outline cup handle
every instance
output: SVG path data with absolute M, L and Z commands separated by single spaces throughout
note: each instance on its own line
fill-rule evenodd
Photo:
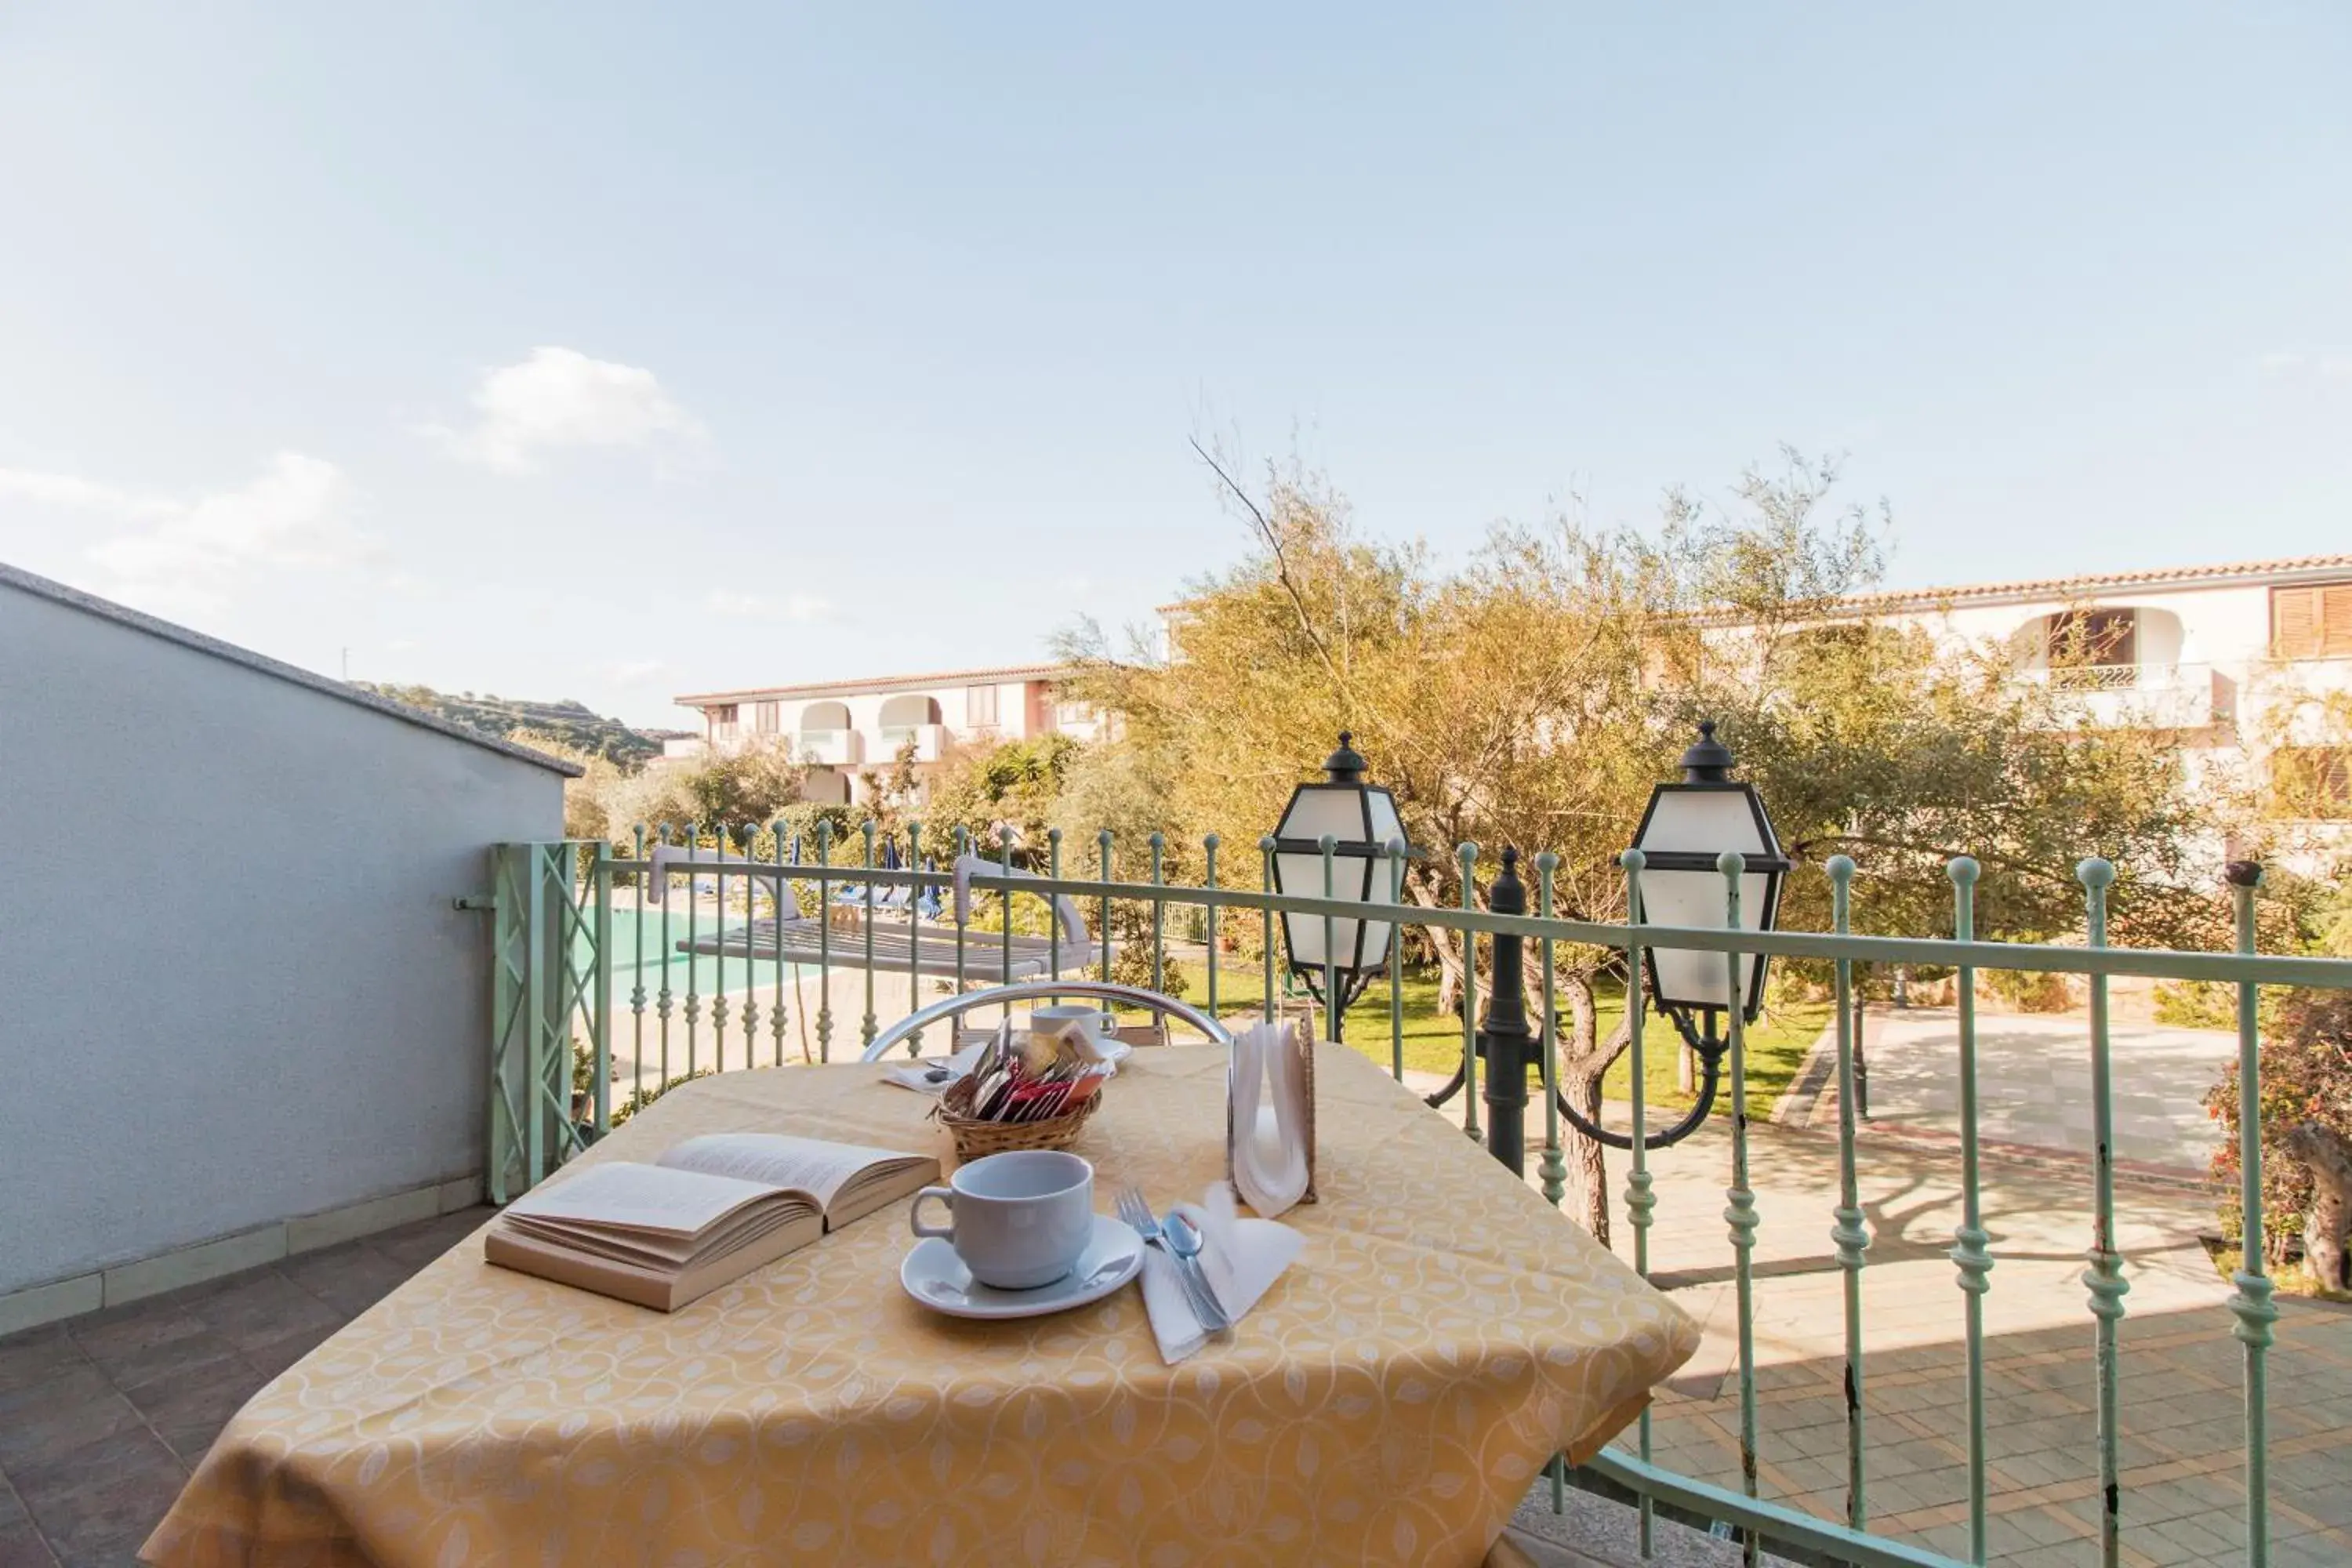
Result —
M 910 1230 L 917 1237 L 947 1239 L 952 1241 L 954 1233 L 952 1224 L 944 1226 L 926 1226 L 920 1216 L 921 1205 L 927 1199 L 936 1197 L 947 1205 L 951 1215 L 953 1195 L 952 1188 L 943 1186 L 927 1186 L 917 1194 L 909 1211 Z

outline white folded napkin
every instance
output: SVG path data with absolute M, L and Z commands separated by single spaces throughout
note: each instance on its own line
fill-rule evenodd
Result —
M 1305 1060 L 1286 1022 L 1267 1022 L 1245 1030 L 1232 1046 L 1231 1133 L 1233 1178 L 1241 1196 L 1260 1215 L 1272 1219 L 1300 1202 L 1311 1184 L 1307 1144 L 1313 1132 Z
M 988 1041 L 980 1041 L 941 1059 L 919 1059 L 887 1068 L 883 1080 L 925 1094 L 940 1094 L 970 1072 L 987 1046 Z M 929 1075 L 940 1068 L 946 1068 L 947 1076 L 934 1079 Z
M 1118 1063 L 1132 1052 L 1132 1046 L 1113 1037 L 1090 1033 L 1083 1021 L 1075 1020 L 1062 1027 L 1055 1037 L 1059 1041 L 1066 1043 L 1081 1061 L 1091 1063 L 1101 1068 L 1099 1077 L 1116 1076 Z
M 1232 1190 L 1223 1183 L 1212 1185 L 1200 1205 L 1180 1204 L 1174 1209 L 1191 1218 L 1203 1235 L 1201 1263 L 1218 1300 L 1237 1324 L 1297 1257 L 1306 1238 L 1298 1232 L 1276 1221 L 1238 1217 Z M 1148 1315 L 1164 1361 L 1172 1365 L 1188 1358 L 1208 1342 L 1208 1336 L 1188 1301 L 1177 1275 L 1175 1260 L 1158 1246 L 1146 1247 L 1141 1285 Z
M 999 863 L 987 860 L 977 856 L 968 855 L 958 858 L 951 868 L 954 922 L 959 925 L 969 924 L 970 879 L 973 874 L 998 874 L 1006 869 Z M 1091 937 L 1076 899 L 1057 894 L 1052 900 L 1066 942 L 1081 948 L 1090 947 Z M 1033 874 L 1014 868 L 1010 874 L 1014 877 L 1034 879 Z

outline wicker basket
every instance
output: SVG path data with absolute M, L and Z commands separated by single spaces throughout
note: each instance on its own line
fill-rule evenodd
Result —
M 1099 1088 L 1074 1110 L 1054 1118 L 1032 1121 L 1008 1122 L 978 1120 L 969 1116 L 977 1084 L 968 1076 L 948 1088 L 933 1109 L 932 1115 L 950 1135 L 958 1163 L 969 1163 L 990 1154 L 1016 1150 L 1063 1150 L 1073 1142 L 1103 1098 Z

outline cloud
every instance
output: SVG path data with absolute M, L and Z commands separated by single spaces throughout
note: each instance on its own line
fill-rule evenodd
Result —
M 106 579 L 105 590 L 152 608 L 184 611 L 215 609 L 246 577 L 260 570 L 334 568 L 360 563 L 378 554 L 376 542 L 348 521 L 354 489 L 338 467 L 323 459 L 289 451 L 278 455 L 261 475 L 242 487 L 184 501 L 137 493 L 75 476 L 0 468 L 0 499 L 15 498 L 43 506 L 87 511 L 138 527 L 96 542 L 85 553 Z
M 178 510 L 174 504 L 160 498 L 144 497 L 77 476 L 0 468 L 0 498 L 16 498 L 44 505 L 96 510 L 126 517 L 163 516 Z
M 2258 367 L 2265 376 L 2281 379 L 2308 379 L 2325 382 L 2352 382 L 2352 353 L 2334 352 L 2274 351 L 2259 356 Z
M 805 623 L 822 622 L 831 618 L 835 606 L 830 601 L 815 595 L 797 594 L 778 597 L 730 590 L 715 590 L 706 597 L 706 607 L 713 614 L 730 618 L 772 620 L 779 619 Z
M 519 473 L 535 470 L 546 453 L 577 447 L 643 447 L 658 440 L 699 441 L 707 437 L 702 426 L 669 396 L 650 370 L 596 359 L 569 348 L 541 345 L 519 363 L 485 371 L 471 398 L 478 421 L 466 432 L 433 426 L 430 431 L 457 455 L 501 472 Z

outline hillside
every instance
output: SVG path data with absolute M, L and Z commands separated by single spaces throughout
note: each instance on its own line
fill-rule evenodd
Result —
M 661 740 L 595 713 L 576 700 L 545 702 L 437 692 L 427 687 L 354 682 L 355 686 L 374 694 L 436 715 L 489 739 L 504 739 L 521 730 L 549 736 L 582 753 L 602 756 L 631 770 L 662 752 Z

